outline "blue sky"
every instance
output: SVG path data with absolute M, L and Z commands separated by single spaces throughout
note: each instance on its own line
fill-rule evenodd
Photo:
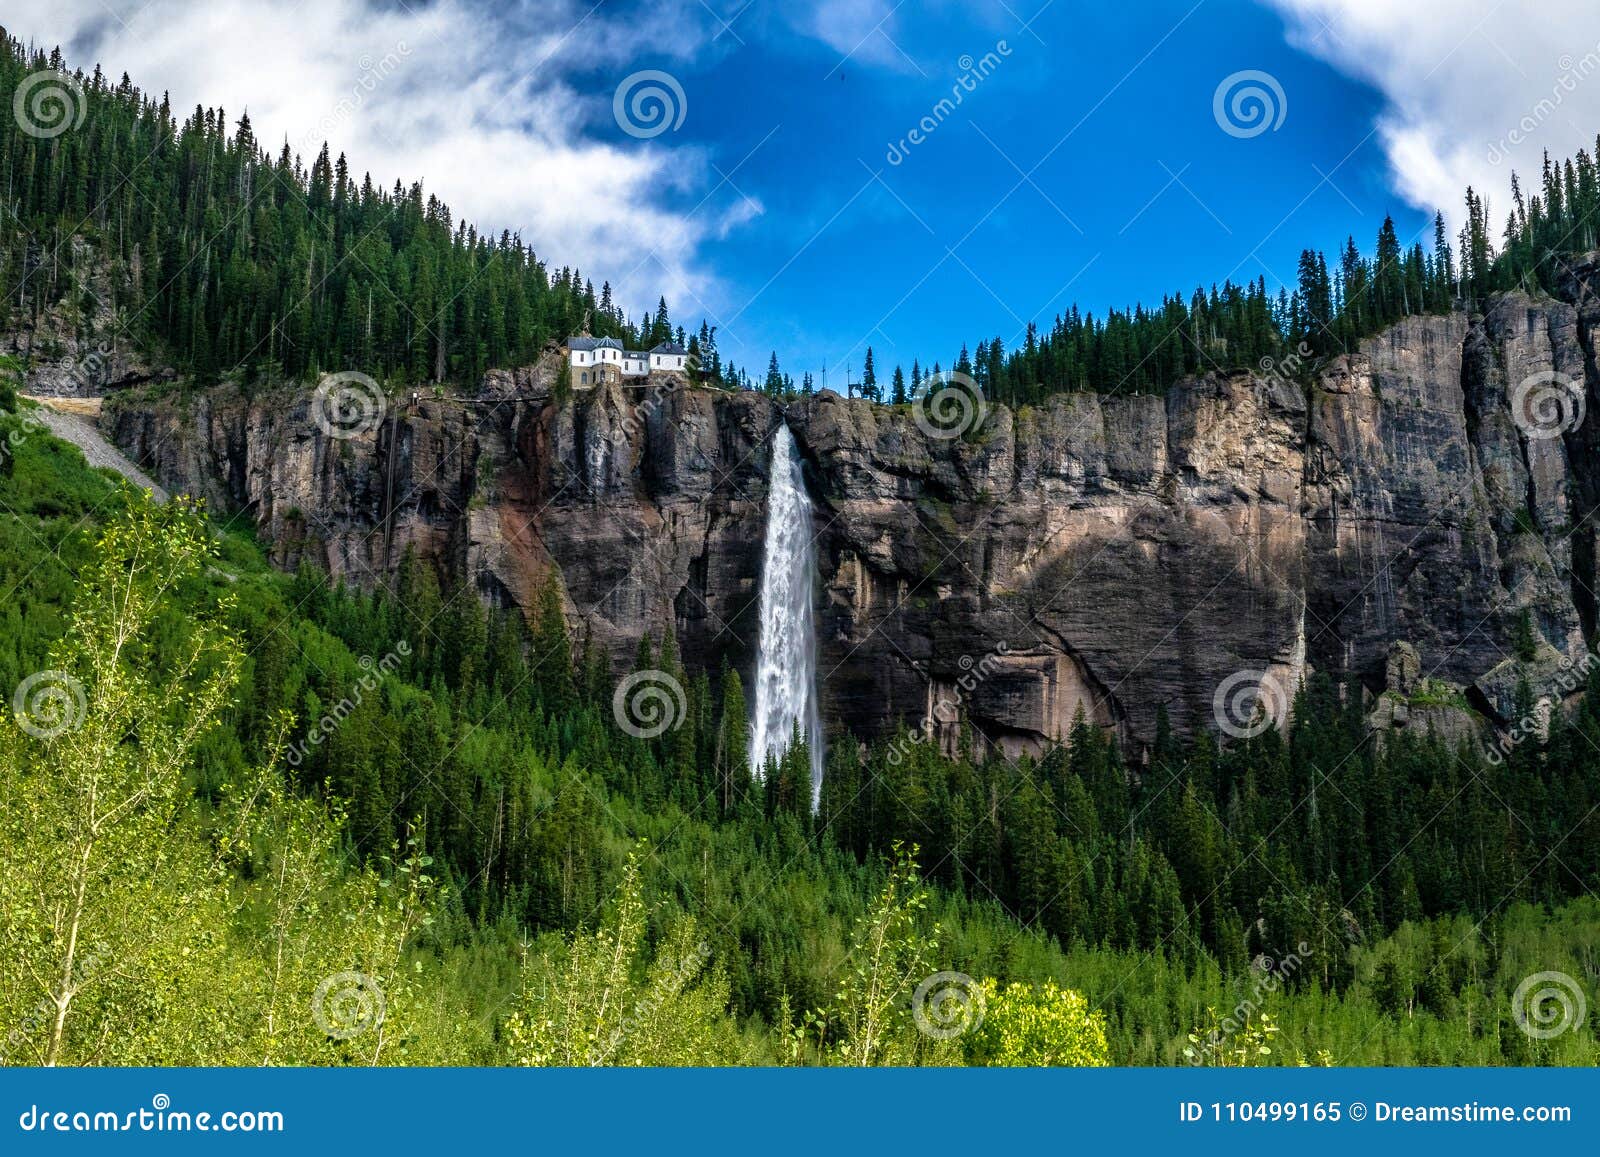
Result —
M 1048 7 L 1031 25 L 999 8 L 981 21 L 954 10 L 941 19 L 906 21 L 889 42 L 875 33 L 855 56 L 754 19 L 731 26 L 744 42 L 680 73 L 689 112 L 678 135 L 710 153 L 727 179 L 712 199 L 760 204 L 760 215 L 705 247 L 707 259 L 730 282 L 721 338 L 759 370 L 774 346 L 792 373 L 829 363 L 831 383 L 872 344 L 881 363 L 951 360 L 960 342 L 998 335 L 1011 347 L 1031 319 L 1044 328 L 1075 300 L 1096 312 L 1225 278 L 1292 278 L 1299 249 L 1308 242 L 1333 244 L 1352 232 L 1368 245 L 1386 211 L 1413 232 L 1428 220 L 1389 188 L 1384 152 L 1372 129 L 1382 101 L 1374 92 L 1288 45 L 1279 15 L 1247 2 Z M 1288 106 L 1281 127 L 1247 139 L 1226 134 L 1213 119 L 1213 93 L 1224 77 L 1249 68 L 1278 77 Z M 965 75 L 972 91 L 916 145 L 906 136 Z
M 1224 279 L 1291 279 L 1302 246 L 1334 249 L 1351 233 L 1368 249 L 1386 212 L 1406 236 L 1430 238 L 1433 207 L 1453 213 L 1469 180 L 1487 192 L 1501 217 L 1511 168 L 1536 173 L 1542 148 L 1569 153 L 1600 129 L 1600 27 L 1584 0 L 1547 0 L 1536 27 L 1503 0 L 1165 0 L 1115 5 L 1049 0 L 653 0 L 531 0 L 489 5 L 470 0 L 16 0 L 5 17 L 11 31 L 171 94 L 178 108 L 202 102 L 250 112 L 259 136 L 312 152 L 324 136 L 384 183 L 418 177 L 469 220 L 520 231 L 547 260 L 611 282 L 635 318 L 665 292 L 678 322 L 718 324 L 722 351 L 757 374 L 774 348 L 789 373 L 828 371 L 832 386 L 874 346 L 880 363 L 950 361 L 960 344 L 998 335 L 1011 346 L 1030 319 L 1043 327 L 1072 304 L 1097 312 Z M 1218 85 L 1239 72 L 1269 77 L 1272 124 L 1257 134 L 1216 114 Z M 668 76 L 672 127 L 621 123 L 615 95 L 643 70 Z M 966 75 L 960 107 L 936 107 Z M 909 134 L 927 116 L 934 127 L 916 144 Z

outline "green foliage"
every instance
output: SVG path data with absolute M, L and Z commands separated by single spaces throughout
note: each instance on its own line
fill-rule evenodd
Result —
M 911 1062 L 918 1042 L 911 1028 L 910 999 L 919 982 L 926 976 L 938 947 L 938 925 L 929 936 L 920 929 L 928 898 L 915 862 L 916 847 L 906 850 L 896 844 L 884 887 L 856 923 L 831 1004 L 824 1010 L 809 1014 L 795 1039 L 798 1046 L 816 1046 L 816 1055 L 826 1063 L 861 1066 Z
M 145 971 L 147 983 L 169 975 L 176 962 L 161 958 L 175 931 L 160 889 L 205 891 L 207 872 L 204 857 L 174 855 L 165 838 L 185 812 L 184 771 L 204 734 L 212 727 L 237 676 L 239 655 L 227 628 L 213 620 L 192 620 L 177 663 L 160 670 L 146 659 L 164 602 L 178 585 L 192 578 L 212 553 L 205 522 L 193 509 L 176 503 L 162 510 L 137 505 L 105 528 L 90 564 L 79 575 L 79 594 L 67 633 L 50 656 L 51 667 L 33 676 L 25 708 L 0 724 L 7 753 L 0 793 L 9 865 L 0 910 L 0 944 L 53 1009 L 38 1050 L 41 1063 L 57 1064 L 80 1037 L 74 1004 L 96 977 L 85 973 L 86 960 L 115 958 L 120 977 Z
M 28 135 L 13 116 L 0 123 L 0 178 L 9 190 L 16 228 L 0 240 L 0 268 L 8 285 L 27 287 L 0 303 L 0 327 L 86 290 L 71 262 L 39 259 L 42 251 L 62 247 L 62 233 L 78 231 L 108 268 L 102 282 L 113 298 L 97 304 L 117 311 L 133 329 L 119 336 L 167 352 L 176 365 L 205 381 L 236 370 L 306 376 L 350 367 L 382 379 L 476 383 L 488 367 L 530 363 L 548 341 L 577 331 L 587 317 L 595 334 L 640 339 L 610 298 L 570 267 L 552 271 L 513 233 L 484 237 L 416 183 L 386 188 L 356 174 L 324 144 L 314 158 L 294 155 L 286 142 L 274 157 L 255 136 L 247 113 L 231 126 L 224 110 L 196 107 L 185 117 L 126 81 L 113 84 L 97 70 L 79 75 L 85 100 L 83 129 L 46 141 Z M 0 40 L 0 99 L 8 103 L 29 72 L 67 67 L 59 52 L 30 54 L 19 40 Z
M 711 950 L 690 917 L 678 918 L 650 961 L 646 955 L 646 909 L 638 854 L 628 857 L 614 908 L 604 927 L 591 934 L 579 933 L 558 948 L 546 950 L 524 970 L 524 995 L 506 1024 L 512 1063 L 543 1066 L 621 1065 L 626 1066 L 737 1064 L 743 1050 L 736 1025 L 727 1013 L 729 988 L 719 970 L 710 963 Z
M 221 602 L 205 614 L 173 615 L 173 602 L 218 555 L 209 525 L 193 506 L 136 502 L 109 521 L 80 574 L 69 629 L 52 654 L 36 709 L 5 718 L 0 778 L 0 850 L 9 869 L 0 878 L 0 953 L 9 961 L 0 988 L 7 1023 L 25 1025 L 6 1053 L 37 1063 L 276 1063 L 379 1062 L 414 990 L 401 958 L 411 934 L 428 923 L 426 861 L 413 855 L 388 878 L 347 870 L 338 854 L 338 827 L 318 804 L 285 796 L 273 770 L 288 721 L 280 719 L 248 794 L 223 786 L 212 826 L 194 806 L 188 779 L 208 734 L 221 722 L 244 659 Z M 388 1011 L 358 1048 L 309 1011 L 325 978 L 360 967 L 386 992 Z
M 1533 622 L 1531 609 L 1523 608 L 1515 621 L 1512 640 L 1513 650 L 1517 658 L 1524 662 L 1533 662 L 1538 656 L 1538 636 Z
M 1012 1067 L 1069 1066 L 1104 1066 L 1110 1063 L 1104 1014 L 1090 1009 L 1084 997 L 1078 992 L 1061 989 L 1050 979 L 1039 985 L 1012 983 L 1002 988 L 992 978 L 982 981 L 984 1014 L 980 1026 L 964 1041 L 969 1064 Z
M 1214 1008 L 1208 1006 L 1206 1010 L 1207 1022 L 1188 1035 L 1189 1045 L 1183 1049 L 1184 1058 L 1192 1064 L 1209 1067 L 1257 1067 L 1270 1063 L 1273 1052 L 1270 1042 L 1280 1031 L 1269 1011 L 1246 1019 L 1241 1023 L 1235 1023 L 1220 1016 Z

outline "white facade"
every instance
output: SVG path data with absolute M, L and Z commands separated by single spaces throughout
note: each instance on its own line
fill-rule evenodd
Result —
M 610 377 L 645 378 L 653 372 L 687 372 L 687 351 L 671 343 L 662 343 L 648 351 L 625 350 L 617 339 L 576 336 L 567 340 L 569 363 L 573 385 L 584 387 L 595 386 Z

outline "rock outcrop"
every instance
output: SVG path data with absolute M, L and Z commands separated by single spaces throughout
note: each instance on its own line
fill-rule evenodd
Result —
M 58 296 L 36 290 L 44 300 L 21 312 L 18 328 L 0 335 L 0 354 L 15 356 L 28 367 L 23 379 L 23 391 L 35 397 L 93 398 L 109 390 L 174 380 L 177 375 L 128 336 L 129 320 L 108 304 L 119 298 L 111 273 L 95 246 L 77 235 L 57 250 L 30 249 L 23 262 L 38 282 L 71 285 L 73 290 Z M 140 271 L 139 258 L 134 256 L 122 277 L 137 279 Z
M 817 507 L 819 670 L 825 717 L 865 737 L 959 707 L 987 737 L 1013 750 L 1062 737 L 1079 711 L 1138 746 L 1151 740 L 1162 707 L 1180 733 L 1218 726 L 1232 688 L 1263 688 L 1262 707 L 1281 720 L 1294 689 L 1311 670 L 1359 679 L 1378 702 L 1374 725 L 1474 733 L 1474 712 L 1504 726 L 1512 689 L 1581 661 L 1594 630 L 1595 508 L 1600 502 L 1600 431 L 1570 416 L 1548 431 L 1529 410 L 1528 382 L 1596 403 L 1595 330 L 1600 304 L 1585 288 L 1582 266 L 1562 300 L 1506 294 L 1480 315 L 1411 318 L 1309 373 L 1213 374 L 1178 384 L 1163 396 L 1067 395 L 1015 412 L 997 405 L 964 437 L 940 438 L 910 412 L 822 394 L 782 408 L 762 395 L 694 389 L 673 378 L 552 399 L 550 372 L 501 373 L 475 399 L 428 394 L 394 402 L 381 424 L 341 440 L 312 422 L 305 392 L 249 396 L 236 386 L 165 396 L 118 395 L 102 419 L 116 442 L 168 487 L 195 492 L 258 523 L 285 567 L 307 558 L 359 584 L 383 580 L 409 549 L 498 604 L 527 606 L 542 575 L 558 570 L 574 630 L 604 647 L 623 671 L 643 634 L 674 632 L 690 667 L 753 666 L 769 433 L 782 420 L 794 431 Z M 1538 661 L 1521 662 L 1531 637 Z

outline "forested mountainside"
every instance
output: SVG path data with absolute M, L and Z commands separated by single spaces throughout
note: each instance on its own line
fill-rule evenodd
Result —
M 1097 321 L 1074 312 L 1015 352 L 987 343 L 956 361 L 990 403 L 958 438 L 928 434 L 908 406 L 792 393 L 774 357 L 766 398 L 717 356 L 710 327 L 686 334 L 699 364 L 645 403 L 613 386 L 573 396 L 544 347 L 584 323 L 634 342 L 678 333 L 664 303 L 635 325 L 575 273 L 552 274 L 516 238 L 482 239 L 415 188 L 373 189 L 325 151 L 311 165 L 257 148 L 247 124 L 201 108 L 187 118 L 91 74 L 83 130 L 44 140 L 3 127 L 5 336 L 0 512 L 4 685 L 49 692 L 0 726 L 0 854 L 0 948 L 6 1060 L 151 1063 L 1594 1063 L 1591 1037 L 1533 1038 L 1518 1028 L 1523 978 L 1556 968 L 1582 976 L 1595 948 L 1600 729 L 1589 649 L 1595 629 L 1593 434 L 1571 414 L 1595 398 L 1592 165 L 1550 166 L 1539 195 L 1517 203 L 1498 255 L 1475 196 L 1462 237 L 1404 251 L 1386 227 L 1374 258 L 1307 254 L 1295 293 L 1231 286 Z M 830 740 L 820 808 L 809 808 L 803 744 L 761 778 L 746 760 L 750 625 L 770 433 L 781 419 L 793 429 L 822 518 L 820 619 Z M 103 428 L 160 482 L 210 505 L 152 507 L 47 435 L 16 390 L 106 397 Z M 384 379 L 386 420 L 338 439 L 307 416 L 311 381 L 350 368 Z M 619 679 L 651 670 L 684 689 L 676 726 L 642 739 L 617 714 Z M 927 982 L 955 973 L 972 1032 L 927 1032 Z M 30 71 L 61 64 L 4 41 L 0 103 Z M 1222 693 L 1239 672 L 1280 691 L 1238 705 Z M 110 818 L 96 809 L 106 784 L 126 795 Z
M 258 141 L 246 115 L 198 106 L 186 113 L 96 69 L 76 74 L 84 100 L 81 131 L 40 138 L 14 119 L 0 127 L 0 166 L 10 227 L 0 239 L 0 273 L 17 291 L 0 302 L 0 333 L 30 333 L 56 301 L 115 319 L 117 348 L 92 369 L 95 387 L 151 367 L 174 369 L 202 381 L 261 372 L 299 377 L 352 368 L 394 383 L 445 382 L 476 389 L 487 369 L 526 365 L 551 341 L 588 326 L 643 348 L 671 337 L 690 347 L 701 380 L 730 387 L 756 385 L 775 395 L 813 388 L 809 372 L 796 384 L 774 353 L 763 377 L 723 361 L 712 324 L 675 325 L 664 300 L 636 321 L 573 267 L 549 268 L 517 235 L 484 236 L 416 182 L 387 185 L 355 172 L 324 142 L 302 156 L 286 142 Z M 902 402 L 931 374 L 952 370 L 972 376 L 987 397 L 1014 407 L 1067 391 L 1161 392 L 1185 375 L 1256 367 L 1262 360 L 1353 351 L 1361 340 L 1407 316 L 1449 313 L 1496 290 L 1555 288 L 1563 277 L 1564 255 L 1593 248 L 1600 223 L 1600 191 L 1593 157 L 1584 152 L 1565 162 L 1546 161 L 1536 194 L 1516 193 L 1498 245 L 1484 200 L 1466 190 L 1466 222 L 1454 246 L 1439 216 L 1431 254 L 1384 222 L 1369 257 L 1349 238 L 1330 259 L 1314 247 L 1302 253 L 1295 287 L 1271 295 L 1263 281 L 1198 288 L 1096 317 L 1074 306 L 1009 351 L 997 337 L 962 346 L 949 365 L 875 366 L 869 350 L 860 386 L 868 399 Z M 71 68 L 59 51 L 32 54 L 0 28 L 0 98 L 9 102 L 30 71 Z M 73 239 L 93 242 L 81 258 Z

